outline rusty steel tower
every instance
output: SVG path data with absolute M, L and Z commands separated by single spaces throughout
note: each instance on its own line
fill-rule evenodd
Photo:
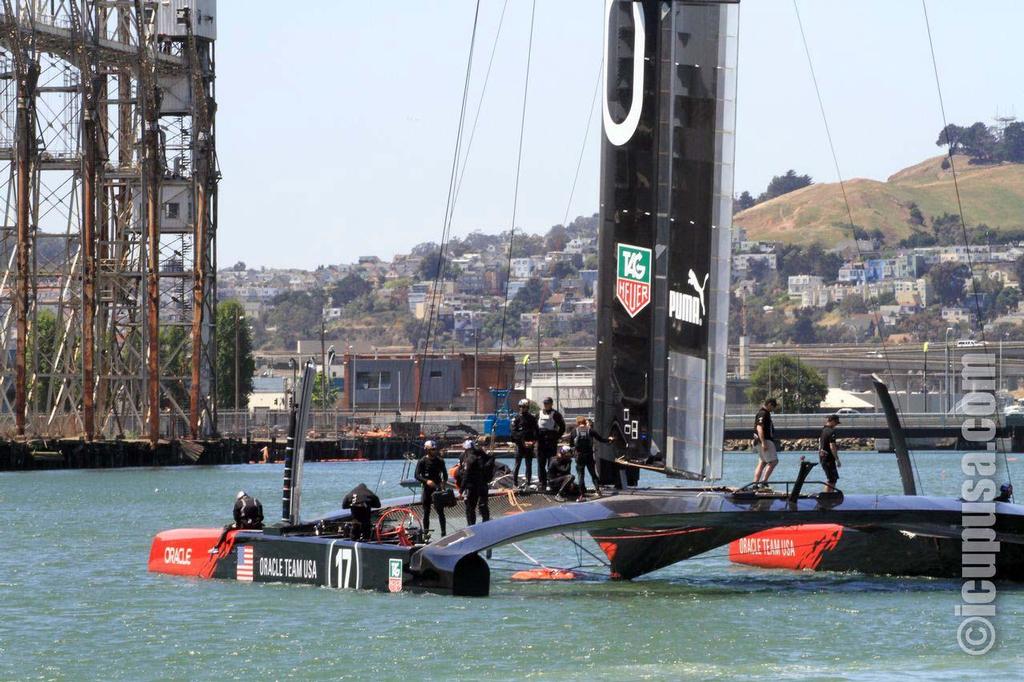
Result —
M 217 187 L 214 74 L 216 26 L 215 0 L 3 0 L 0 36 L 0 352 L 0 432 L 6 436 L 107 437 L 200 437 L 215 431 L 214 359 Z

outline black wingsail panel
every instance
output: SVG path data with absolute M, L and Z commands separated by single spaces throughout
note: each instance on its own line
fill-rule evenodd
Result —
M 688 478 L 720 478 L 724 413 L 736 76 L 738 1 L 707 2 L 606 0 L 606 57 L 599 250 L 597 389 L 596 413 L 600 430 L 621 433 L 629 456 L 662 464 L 668 473 Z M 608 459 L 616 453 L 607 448 L 601 454 Z

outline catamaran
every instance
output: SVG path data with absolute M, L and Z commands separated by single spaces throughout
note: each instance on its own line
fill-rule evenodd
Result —
M 565 504 L 542 492 L 492 491 L 492 519 L 469 527 L 450 526 L 453 532 L 432 542 L 421 531 L 415 497 L 387 500 L 374 514 L 371 540 L 354 540 L 350 513 L 344 509 L 310 521 L 300 517 L 302 461 L 313 368 L 306 366 L 302 395 L 293 414 L 284 477 L 281 522 L 258 529 L 183 529 L 158 533 L 151 547 L 149 569 L 160 573 L 257 582 L 279 582 L 386 591 L 426 591 L 460 595 L 488 595 L 492 576 L 487 558 L 491 549 L 535 536 L 588 532 L 608 559 L 610 576 L 629 580 L 730 543 L 753 564 L 918 575 L 959 575 L 963 508 L 960 500 L 917 495 L 905 484 L 904 495 L 844 495 L 840 490 L 805 493 L 813 463 L 803 462 L 798 476 L 779 491 L 713 485 L 722 476 L 737 54 L 738 0 L 606 1 L 599 263 L 596 423 L 599 432 L 617 434 L 613 444 L 597 446 L 602 479 L 622 488 L 581 503 Z M 1002 548 L 992 559 L 992 574 L 1004 578 L 1024 578 L 1024 506 L 999 501 L 992 504 L 991 540 Z M 640 471 L 696 482 L 692 487 L 637 487 Z M 786 562 L 753 561 L 757 554 L 786 557 Z

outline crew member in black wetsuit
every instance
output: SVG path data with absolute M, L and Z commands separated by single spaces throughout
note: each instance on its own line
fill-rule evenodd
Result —
M 576 470 L 578 478 L 579 495 L 577 501 L 585 500 L 586 490 L 584 475 L 589 471 L 597 496 L 601 496 L 599 480 L 595 470 L 594 441 L 608 443 L 615 438 L 613 433 L 608 439 L 602 436 L 593 430 L 593 424 L 585 417 L 581 416 L 576 419 L 576 426 L 570 433 L 570 441 L 576 454 Z
M 534 455 L 534 447 L 538 438 L 537 417 L 529 411 L 529 400 L 523 399 L 518 402 L 519 411 L 513 418 L 511 425 L 511 440 L 516 446 L 516 453 L 513 474 L 513 487 L 519 487 L 519 473 L 521 463 L 525 460 L 526 485 L 529 485 L 532 477 L 532 466 Z
M 237 493 L 233 509 L 233 523 L 225 525 L 217 543 L 209 550 L 209 554 L 217 554 L 230 531 L 235 530 L 255 530 L 262 529 L 264 517 L 262 505 L 259 500 L 251 496 L 243 490 Z
M 538 475 L 541 491 L 547 488 L 547 474 L 546 470 L 548 459 L 556 454 L 559 442 L 566 429 L 564 418 L 553 406 L 553 401 L 552 397 L 546 397 L 543 402 L 543 408 L 537 417 L 538 429 L 537 452 Z
M 826 419 L 826 423 L 820 434 L 819 443 L 819 460 L 827 481 L 825 492 L 834 492 L 836 483 L 839 478 L 838 468 L 842 466 L 838 456 L 838 447 L 835 434 L 835 429 L 840 423 L 839 415 L 831 414 Z
M 547 492 L 561 498 L 569 498 L 577 492 L 572 469 L 573 458 L 571 446 L 564 445 L 559 448 L 558 454 L 550 461 L 547 471 Z
M 768 480 L 778 463 L 777 447 L 771 413 L 779 405 L 775 398 L 767 398 L 756 414 L 754 425 L 754 443 L 758 450 L 759 457 L 754 474 L 754 483 L 767 484 Z
M 244 491 L 240 491 L 237 495 L 233 510 L 234 529 L 261 529 L 263 525 L 263 512 L 262 505 L 259 500 L 249 495 Z
M 417 463 L 415 471 L 415 478 L 422 486 L 422 494 L 423 518 L 422 525 L 424 533 L 428 532 L 430 528 L 430 515 L 434 493 L 445 489 L 448 475 L 444 460 L 440 455 L 440 451 L 434 441 L 429 440 L 424 443 L 425 454 Z M 444 509 L 441 505 L 434 505 L 440 527 L 442 537 L 446 535 L 446 519 Z
M 467 525 L 475 525 L 478 510 L 483 521 L 487 522 L 490 518 L 488 499 L 488 489 L 494 473 L 495 458 L 482 447 L 470 440 L 464 442 L 464 453 L 462 461 L 462 475 L 460 495 L 465 494 L 465 506 Z
M 352 540 L 371 540 L 372 525 L 371 520 L 371 509 L 382 507 L 380 500 L 365 484 L 360 483 L 345 495 L 342 505 L 342 509 L 349 509 L 354 523 L 352 535 Z
M 1000 494 L 994 498 L 994 502 L 1011 502 L 1013 498 L 1013 488 L 1012 484 L 1004 484 L 1000 486 Z

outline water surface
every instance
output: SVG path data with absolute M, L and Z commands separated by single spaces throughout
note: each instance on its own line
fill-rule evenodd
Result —
M 629 583 L 594 580 L 540 584 L 511 583 L 506 576 L 525 557 L 510 547 L 496 551 L 491 598 L 463 599 L 430 595 L 356 593 L 309 587 L 192 580 L 147 573 L 148 546 L 154 533 L 166 528 L 220 525 L 228 520 L 235 492 L 242 487 L 261 498 L 270 519 L 279 507 L 281 466 L 247 466 L 11 473 L 0 474 L 0 679 L 371 679 L 378 680 L 463 678 L 626 679 L 827 679 L 888 680 L 896 676 L 926 680 L 1019 679 L 1024 675 L 1024 593 L 1004 587 L 998 600 L 1000 645 L 986 656 L 974 659 L 961 653 L 955 641 L 959 584 L 953 581 L 771 571 L 730 564 L 724 548 Z M 399 494 L 401 462 L 377 463 L 307 464 L 303 509 L 308 517 L 336 508 L 342 494 L 362 480 L 374 485 L 380 477 L 382 497 Z M 849 453 L 844 458 L 841 486 L 847 492 L 901 492 L 892 455 Z M 925 494 L 958 495 L 961 478 L 957 453 L 919 453 L 916 458 Z M 551 566 L 574 566 L 578 552 L 565 540 L 543 539 L 522 544 L 523 551 Z M 751 454 L 727 454 L 726 483 L 748 482 L 755 462 Z M 795 475 L 797 455 L 783 452 L 777 479 Z M 1024 482 L 1024 466 L 1012 460 L 1011 471 Z

